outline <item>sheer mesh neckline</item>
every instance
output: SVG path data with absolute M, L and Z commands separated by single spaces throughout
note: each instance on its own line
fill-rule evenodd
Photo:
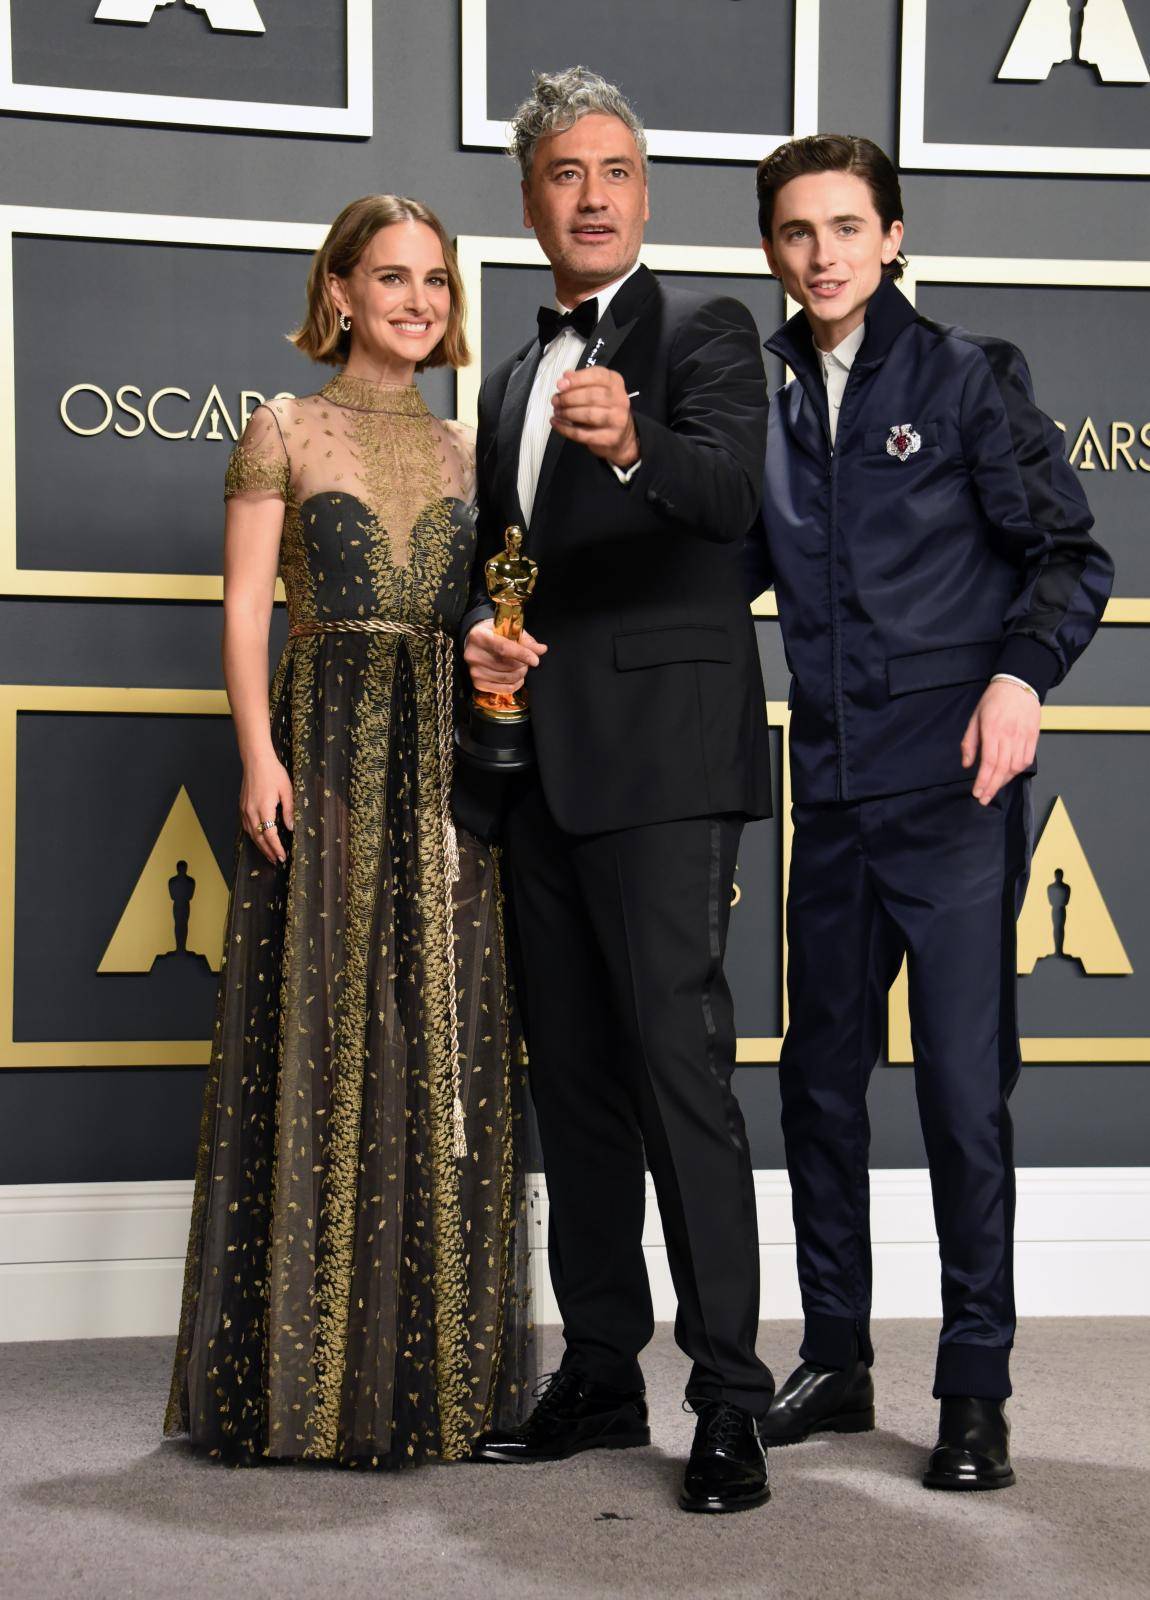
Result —
M 275 493 L 289 505 L 280 557 L 293 623 L 315 616 L 316 585 L 335 584 L 350 613 L 360 605 L 373 613 L 402 615 L 409 600 L 396 574 L 409 571 L 414 549 L 421 584 L 429 580 L 428 560 L 451 557 L 456 500 L 469 515 L 474 489 L 474 452 L 470 433 L 459 424 L 437 419 L 414 386 L 382 385 L 341 372 L 317 395 L 277 398 L 256 408 L 229 465 L 227 494 Z M 345 584 L 350 565 L 363 559 L 371 569 L 364 593 L 355 593 Z
M 340 373 L 329 381 L 320 392 L 325 399 L 334 404 L 351 410 L 393 414 L 416 418 L 429 415 L 429 409 L 417 387 L 382 384 L 366 378 Z

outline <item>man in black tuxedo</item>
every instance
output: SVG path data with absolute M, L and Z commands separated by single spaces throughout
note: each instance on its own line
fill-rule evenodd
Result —
M 679 1305 L 675 1336 L 694 1363 L 686 1393 L 699 1419 L 680 1502 L 686 1510 L 735 1511 L 768 1499 L 766 1460 L 756 1425 L 773 1396 L 772 1376 L 754 1353 L 760 1293 L 753 1177 L 742 1116 L 731 1089 L 736 1030 L 722 965 L 742 823 L 771 813 L 768 734 L 757 646 L 742 591 L 741 548 L 759 502 L 766 424 L 765 378 L 755 324 L 741 303 L 664 284 L 636 262 L 648 213 L 644 133 L 625 99 L 582 68 L 540 79 L 514 121 L 513 149 L 522 162 L 525 217 L 552 264 L 559 310 L 541 309 L 538 333 L 485 380 L 478 409 L 479 542 L 464 653 L 476 688 L 507 692 L 528 681 L 537 764 L 507 795 L 504 832 L 519 948 L 532 1081 L 550 1200 L 550 1264 L 567 1346 L 562 1365 L 525 1427 L 479 1440 L 480 1459 L 532 1461 L 650 1441 L 638 1354 L 653 1334 L 653 1312 L 642 1247 L 646 1157 L 656 1188 Z M 494 634 L 482 571 L 510 524 L 520 524 L 540 573 L 519 644 Z

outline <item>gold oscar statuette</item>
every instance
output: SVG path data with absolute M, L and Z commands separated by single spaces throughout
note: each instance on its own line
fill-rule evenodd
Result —
M 473 690 L 467 724 L 456 731 L 456 742 L 461 752 L 478 766 L 505 771 L 523 770 L 534 762 L 527 691 L 523 687 L 514 693 Z M 505 530 L 503 549 L 487 561 L 484 569 L 488 594 L 494 608 L 493 626 L 498 635 L 516 642 L 522 635 L 525 603 L 534 589 L 538 574 L 538 564 L 522 551 L 523 531 L 514 524 Z

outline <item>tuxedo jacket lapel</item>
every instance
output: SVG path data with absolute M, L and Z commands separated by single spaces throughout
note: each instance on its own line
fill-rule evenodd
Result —
M 618 290 L 589 339 L 575 371 L 592 366 L 609 366 L 611 362 L 639 319 L 644 303 L 655 290 L 655 281 L 647 268 L 640 266 L 633 276 Z M 532 511 L 532 524 L 536 521 L 543 506 L 558 462 L 568 441 L 552 430 L 543 457 Z
M 499 417 L 497 433 L 498 465 L 498 504 L 509 510 L 509 520 L 526 526 L 518 493 L 518 465 L 520 445 L 528 401 L 541 354 L 537 340 L 519 359 L 508 380 Z

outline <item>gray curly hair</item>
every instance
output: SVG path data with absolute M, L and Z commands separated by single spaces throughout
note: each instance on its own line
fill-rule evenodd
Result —
M 557 73 L 540 73 L 536 76 L 531 96 L 520 105 L 511 122 L 508 152 L 519 164 L 525 181 L 530 179 L 535 151 L 542 138 L 570 129 L 581 118 L 589 114 L 616 116 L 630 130 L 637 145 L 645 173 L 647 165 L 647 144 L 643 124 L 626 98 L 617 87 L 581 64 Z

